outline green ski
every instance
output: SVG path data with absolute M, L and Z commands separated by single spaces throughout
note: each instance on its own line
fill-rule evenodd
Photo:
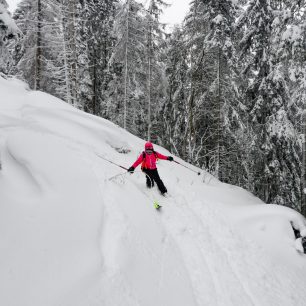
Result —
M 159 203 L 155 200 L 153 204 L 155 209 L 157 209 L 157 210 L 161 208 L 163 206 L 159 205 Z

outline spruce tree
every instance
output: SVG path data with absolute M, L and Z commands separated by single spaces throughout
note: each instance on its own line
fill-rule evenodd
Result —
M 87 34 L 88 35 L 86 41 L 88 53 L 89 67 L 89 74 L 92 86 L 92 95 L 89 104 L 86 105 L 86 111 L 102 116 L 105 118 L 110 119 L 108 109 L 108 103 L 107 99 L 108 95 L 108 89 L 109 83 L 114 76 L 114 74 L 110 68 L 109 63 L 116 41 L 113 31 L 114 22 L 118 3 L 118 0 L 107 0 L 103 1 L 97 0 L 88 0 L 87 3 L 87 21 L 85 25 Z
M 286 9 L 285 2 L 259 0 L 261 1 L 249 1 L 246 10 L 238 20 L 237 26 L 243 27 L 245 31 L 240 43 L 241 59 L 244 63 L 243 74 L 249 81 L 245 94 L 248 105 L 249 122 L 254 132 L 256 145 L 251 157 L 254 161 L 254 192 L 266 202 L 287 205 L 293 207 L 299 202 L 301 170 L 300 148 L 298 140 L 298 134 L 294 123 L 295 111 L 291 103 L 290 85 L 288 81 L 288 49 L 284 48 L 284 34 L 288 28 L 286 24 Z
M 238 176 L 242 176 L 241 169 L 233 168 L 233 165 L 240 164 L 241 154 L 239 140 L 244 128 L 243 119 L 244 107 L 241 101 L 238 86 L 240 81 L 237 71 L 237 61 L 235 45 L 234 28 L 237 9 L 232 1 L 192 1 L 189 14 L 186 19 L 186 32 L 187 38 L 186 45 L 190 50 L 190 89 L 188 101 L 188 128 L 185 138 L 187 159 L 207 169 L 223 181 L 235 183 Z
M 186 131 L 186 126 L 187 102 L 189 78 L 187 73 L 188 69 L 188 51 L 183 40 L 185 39 L 183 30 L 179 27 L 176 27 L 168 39 L 166 53 L 166 62 L 167 92 L 167 98 L 164 105 L 161 110 L 161 121 L 164 132 L 161 138 L 163 146 L 167 147 L 172 152 L 184 159 L 185 148 L 183 143 L 182 145 L 182 135 L 185 135 Z
M 147 61 L 147 130 L 147 140 L 158 141 L 158 135 L 160 133 L 158 121 L 159 109 L 164 102 L 164 98 L 166 93 L 166 81 L 164 75 L 164 66 L 162 62 L 164 47 L 164 27 L 160 20 L 160 16 L 163 10 L 168 4 L 162 0 L 150 0 L 146 16 L 146 41 L 147 47 L 146 51 Z
M 0 0 L 0 73 L 3 74 L 8 74 L 12 61 L 12 59 L 10 55 L 8 46 L 8 42 L 18 34 L 18 29 L 9 12 L 8 11 L 8 6 L 6 0 Z
M 146 31 L 144 17 L 144 6 L 133 0 L 127 0 L 120 8 L 116 16 L 114 27 L 114 35 L 118 38 L 110 60 L 110 67 L 116 74 L 116 78 L 113 78 L 109 84 L 108 90 L 109 94 L 108 98 L 109 110 L 112 114 L 114 122 L 137 135 L 143 136 L 145 112 L 144 104 L 146 92 L 146 61 L 145 50 L 146 52 L 145 37 Z
M 16 23 L 22 32 L 22 36 L 15 48 L 13 53 L 16 66 L 14 70 L 15 75 L 28 82 L 31 88 L 44 91 L 59 97 L 65 99 L 67 95 L 67 91 L 65 79 L 64 61 L 63 54 L 63 31 L 57 17 L 61 16 L 61 10 L 57 2 L 46 2 L 38 0 L 22 0 L 18 5 L 13 17 Z
M 289 89 L 290 100 L 288 102 L 289 114 L 293 123 L 294 132 L 297 134 L 297 148 L 296 152 L 299 153 L 299 158 L 301 165 L 301 171 L 297 171 L 301 178 L 300 185 L 292 189 L 296 199 L 293 206 L 292 201 L 290 205 L 301 211 L 306 217 L 306 200 L 304 191 L 305 189 L 306 149 L 305 145 L 306 141 L 305 124 L 306 114 L 305 110 L 306 100 L 306 33 L 305 10 L 303 9 L 306 5 L 306 0 L 298 1 L 284 1 L 281 3 L 275 3 L 278 14 L 274 21 L 274 38 L 273 42 L 275 46 L 275 56 L 278 60 L 278 70 L 281 71 Z M 296 179 L 296 184 L 300 183 Z

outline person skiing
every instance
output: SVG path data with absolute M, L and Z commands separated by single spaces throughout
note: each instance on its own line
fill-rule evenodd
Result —
M 162 195 L 164 195 L 167 191 L 167 190 L 159 176 L 156 165 L 157 158 L 158 159 L 173 161 L 173 157 L 163 155 L 155 151 L 154 150 L 153 145 L 150 141 L 145 144 L 145 149 L 138 158 L 135 162 L 128 170 L 128 172 L 133 173 L 139 164 L 142 164 L 141 168 L 142 170 L 146 175 L 146 184 L 148 188 L 150 188 L 154 186 L 154 182 L 156 183 Z

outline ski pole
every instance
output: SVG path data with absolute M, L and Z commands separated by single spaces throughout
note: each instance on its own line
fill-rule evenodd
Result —
M 96 154 L 97 156 L 106 161 L 121 168 L 125 170 L 129 170 L 128 169 L 124 167 L 109 160 L 97 153 Z
M 123 172 L 125 173 L 120 173 L 109 178 L 108 179 L 108 180 L 112 180 L 118 177 L 123 176 L 128 174 L 128 172 Z M 135 171 L 132 173 L 142 173 L 142 171 Z M 146 173 L 145 175 L 148 177 L 149 177 Z
M 197 173 L 199 176 L 201 173 L 190 168 L 182 164 L 175 160 L 174 161 L 174 162 L 184 167 L 193 172 Z
M 107 179 L 110 181 L 111 181 L 121 176 L 127 175 L 127 172 L 123 172 L 125 173 L 120 173 L 109 178 Z

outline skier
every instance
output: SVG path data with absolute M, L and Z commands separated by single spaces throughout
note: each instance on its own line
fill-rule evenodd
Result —
M 141 169 L 146 175 L 146 184 L 148 188 L 150 188 L 154 186 L 154 182 L 156 183 L 162 195 L 164 195 L 167 191 L 167 190 L 159 176 L 156 165 L 157 158 L 158 159 L 173 161 L 173 157 L 169 156 L 165 156 L 153 150 L 153 145 L 150 141 L 145 144 L 145 149 L 138 158 L 135 162 L 128 170 L 128 172 L 133 173 L 136 167 L 141 163 L 142 163 Z

